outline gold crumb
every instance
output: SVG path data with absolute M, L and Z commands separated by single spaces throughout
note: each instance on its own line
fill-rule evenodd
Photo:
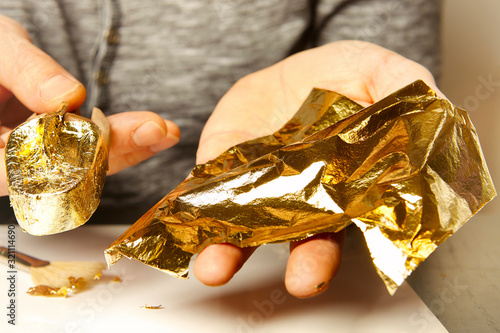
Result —
M 322 289 L 325 285 L 326 283 L 324 282 L 322 282 L 320 283 L 316 285 L 315 284 L 315 289 L 320 290 L 318 289 Z
M 139 307 L 142 307 L 140 308 L 151 309 L 163 309 L 162 305 L 156 305 L 158 306 L 150 305 L 143 305 Z
M 34 296 L 59 297 L 66 297 L 70 291 L 76 291 L 82 289 L 86 284 L 84 277 L 76 278 L 71 275 L 68 279 L 70 284 L 69 288 L 64 286 L 60 288 L 43 285 L 39 285 L 31 287 L 27 290 L 27 294 Z
M 43 285 L 37 285 L 39 286 L 30 287 L 27 292 L 27 294 L 34 296 L 58 297 L 67 297 L 68 290 L 69 289 L 65 287 L 59 288 L 54 288 L 49 286 Z
M 116 276 L 111 280 L 114 282 L 119 282 L 119 283 L 123 282 L 123 281 L 120 276 Z
M 74 290 L 81 289 L 85 286 L 87 282 L 85 280 L 83 277 L 75 278 L 71 276 L 68 279 L 70 283 L 70 289 Z

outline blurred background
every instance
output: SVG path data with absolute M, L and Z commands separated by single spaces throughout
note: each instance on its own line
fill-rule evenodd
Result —
M 500 138 L 500 0 L 443 0 L 444 6 L 443 17 L 442 40 L 443 49 L 442 60 L 443 67 L 439 87 L 448 98 L 455 104 L 468 110 L 471 118 L 477 130 L 489 168 L 498 192 L 500 181 L 500 158 L 498 154 Z M 483 209 L 481 213 L 500 213 L 500 207 L 497 198 Z
M 500 332 L 500 288 L 497 281 L 500 276 L 500 243 L 498 237 L 500 226 L 498 219 L 500 212 L 500 199 L 495 198 L 476 216 L 436 250 L 408 279 L 409 283 L 448 330 L 453 333 L 480 332 Z M 500 190 L 500 158 L 498 154 L 500 138 L 500 0 L 442 0 L 444 5 L 443 12 L 443 24 L 441 33 L 443 49 L 442 58 L 442 69 L 439 86 L 445 95 L 455 104 L 467 110 L 477 130 L 488 166 L 498 190 Z

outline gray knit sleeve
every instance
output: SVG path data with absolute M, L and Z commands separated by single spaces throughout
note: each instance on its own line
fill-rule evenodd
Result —
M 322 44 L 337 40 L 353 39 L 371 42 L 392 50 L 425 66 L 436 76 L 439 76 L 440 58 L 440 32 L 441 0 L 351 0 L 333 16 L 328 17 L 340 5 L 338 0 L 321 1 L 318 10 L 318 24 L 323 25 L 319 29 L 318 43 Z
M 13 19 L 19 23 L 27 30 L 34 45 L 43 50 L 56 60 L 63 67 L 76 77 L 81 80 L 81 71 L 75 58 L 75 54 L 72 48 L 72 39 L 65 16 L 63 12 L 64 8 L 55 0 L 46 0 L 42 1 L 32 0 L 2 0 L 0 3 L 0 14 L 4 15 Z
M 17 0 L 2 0 L 0 3 L 0 14 L 11 18 L 20 23 L 25 27 L 29 24 L 26 16 L 26 12 L 23 9 L 23 1 Z

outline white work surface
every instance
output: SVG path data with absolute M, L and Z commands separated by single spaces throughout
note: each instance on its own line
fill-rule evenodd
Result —
M 7 324 L 8 285 L 6 266 L 0 268 L 0 299 L 2 311 L 0 325 L 0 332 L 147 332 L 236 332 L 241 333 L 270 332 L 357 332 L 405 333 L 416 332 L 447 332 L 412 289 L 405 283 L 394 296 L 390 297 L 372 266 L 359 233 L 350 228 L 349 236 L 346 242 L 341 270 L 328 290 L 320 296 L 300 301 L 287 294 L 283 284 L 283 275 L 288 254 L 288 246 L 281 244 L 262 246 L 228 285 L 216 288 L 204 286 L 193 277 L 187 280 L 180 280 L 135 261 L 124 258 L 108 271 L 104 271 L 103 277 L 88 290 L 71 295 L 67 298 L 51 298 L 27 295 L 25 291 L 32 285 L 29 273 L 19 271 L 17 275 L 16 326 Z M 25 234 L 16 226 L 16 250 L 44 259 L 55 261 L 104 261 L 103 250 L 125 230 L 126 226 L 84 226 L 72 231 L 52 236 L 36 237 Z M 7 226 L 3 224 L 0 228 L 0 244 L 5 245 L 7 238 Z M 145 304 L 163 307 L 157 310 L 141 308 Z M 112 282 L 114 276 L 120 276 L 123 282 Z
M 500 332 L 500 244 L 499 240 L 500 230 L 500 216 L 496 214 L 484 214 L 480 213 L 467 222 L 460 230 L 438 248 L 408 279 L 409 283 L 448 330 L 454 333 L 482 332 L 480 333 Z M 498 203 L 498 197 L 492 204 Z

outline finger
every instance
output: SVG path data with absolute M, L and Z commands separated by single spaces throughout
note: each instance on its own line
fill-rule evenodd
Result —
M 12 130 L 12 129 L 4 125 L 4 123 L 0 121 L 0 148 L 4 148 L 7 141 L 9 135 Z
M 312 65 L 313 76 L 315 80 L 315 86 L 340 92 L 365 106 L 377 101 L 417 80 L 423 80 L 433 88 L 438 94 L 443 95 L 436 86 L 435 80 L 430 71 L 420 64 L 385 48 L 368 42 L 360 41 L 341 41 L 328 44 L 317 49 L 319 57 L 326 59 L 330 54 L 335 60 L 326 65 L 320 62 Z M 300 54 L 294 61 L 301 61 L 300 57 L 307 57 L 307 54 Z M 338 69 L 337 63 L 342 63 L 342 69 Z M 300 69 L 291 73 L 301 74 Z
M 281 74 L 281 81 L 276 81 L 275 86 L 283 81 L 283 88 L 291 91 L 288 95 L 302 96 L 299 100 L 303 100 L 307 95 L 312 87 L 316 87 L 335 91 L 345 95 L 364 106 L 371 104 L 415 81 L 421 79 L 431 86 L 439 95 L 444 96 L 437 88 L 432 74 L 423 66 L 392 51 L 368 42 L 358 41 L 338 41 L 313 49 L 296 54 L 275 65 Z
M 31 111 L 18 100 L 17 98 L 13 97 L 4 103 L 2 108 L 0 105 L 0 120 L 3 126 L 8 126 L 6 127 L 14 128 L 21 124 L 21 123 L 25 121 L 31 116 L 36 114 Z
M 208 246 L 200 252 L 196 258 L 193 271 L 197 279 L 204 284 L 210 286 L 217 286 L 225 284 L 231 280 L 231 279 L 249 258 L 256 248 L 239 248 L 230 244 L 214 244 Z
M 143 161 L 161 151 L 170 148 L 178 142 L 180 137 L 180 130 L 173 122 L 163 119 L 158 115 L 152 112 L 144 111 L 136 111 L 117 114 L 108 117 L 111 129 L 111 143 L 109 159 L 109 173 L 112 174 Z
M 5 163 L 0 163 L 0 196 L 4 196 L 8 195 L 7 184 L 6 176 Z M 4 161 L 4 156 L 5 150 L 4 148 L 0 148 L 0 160 Z M 1 145 L 1 141 L 0 143 Z
M 422 80 L 428 84 L 440 97 L 445 97 L 443 93 L 438 89 L 433 75 L 428 69 L 416 62 L 379 46 L 369 43 L 365 43 L 365 46 L 359 56 L 360 72 L 369 73 L 370 77 L 365 80 L 366 89 L 372 98 L 373 103 L 417 80 Z
M 7 141 L 9 135 L 11 131 L 10 129 L 4 126 L 0 123 L 0 178 L 0 196 L 3 196 L 8 195 L 6 175 L 5 165 L 6 164 L 2 162 L 5 160 L 4 153 L 5 155 L 5 145 Z
M 0 85 L 0 110 L 3 110 L 2 103 L 4 103 L 9 99 L 12 97 L 12 92 L 5 88 Z
M 341 260 L 341 251 L 343 242 L 346 232 L 342 231 L 338 233 L 321 234 L 305 240 L 297 242 L 292 242 L 290 245 L 291 254 L 288 260 L 285 278 L 285 286 L 290 294 L 299 298 L 304 298 L 314 296 L 326 290 L 332 278 L 339 268 Z
M 32 44 L 25 29 L 16 22 L 4 16 L 0 16 L 0 59 L 0 85 L 4 88 L 1 92 L 5 99 L 6 90 L 11 92 L 24 104 L 34 112 L 40 113 L 57 110 L 62 101 L 67 101 L 70 110 L 78 108 L 85 99 L 85 89 L 79 82 L 52 58 Z

